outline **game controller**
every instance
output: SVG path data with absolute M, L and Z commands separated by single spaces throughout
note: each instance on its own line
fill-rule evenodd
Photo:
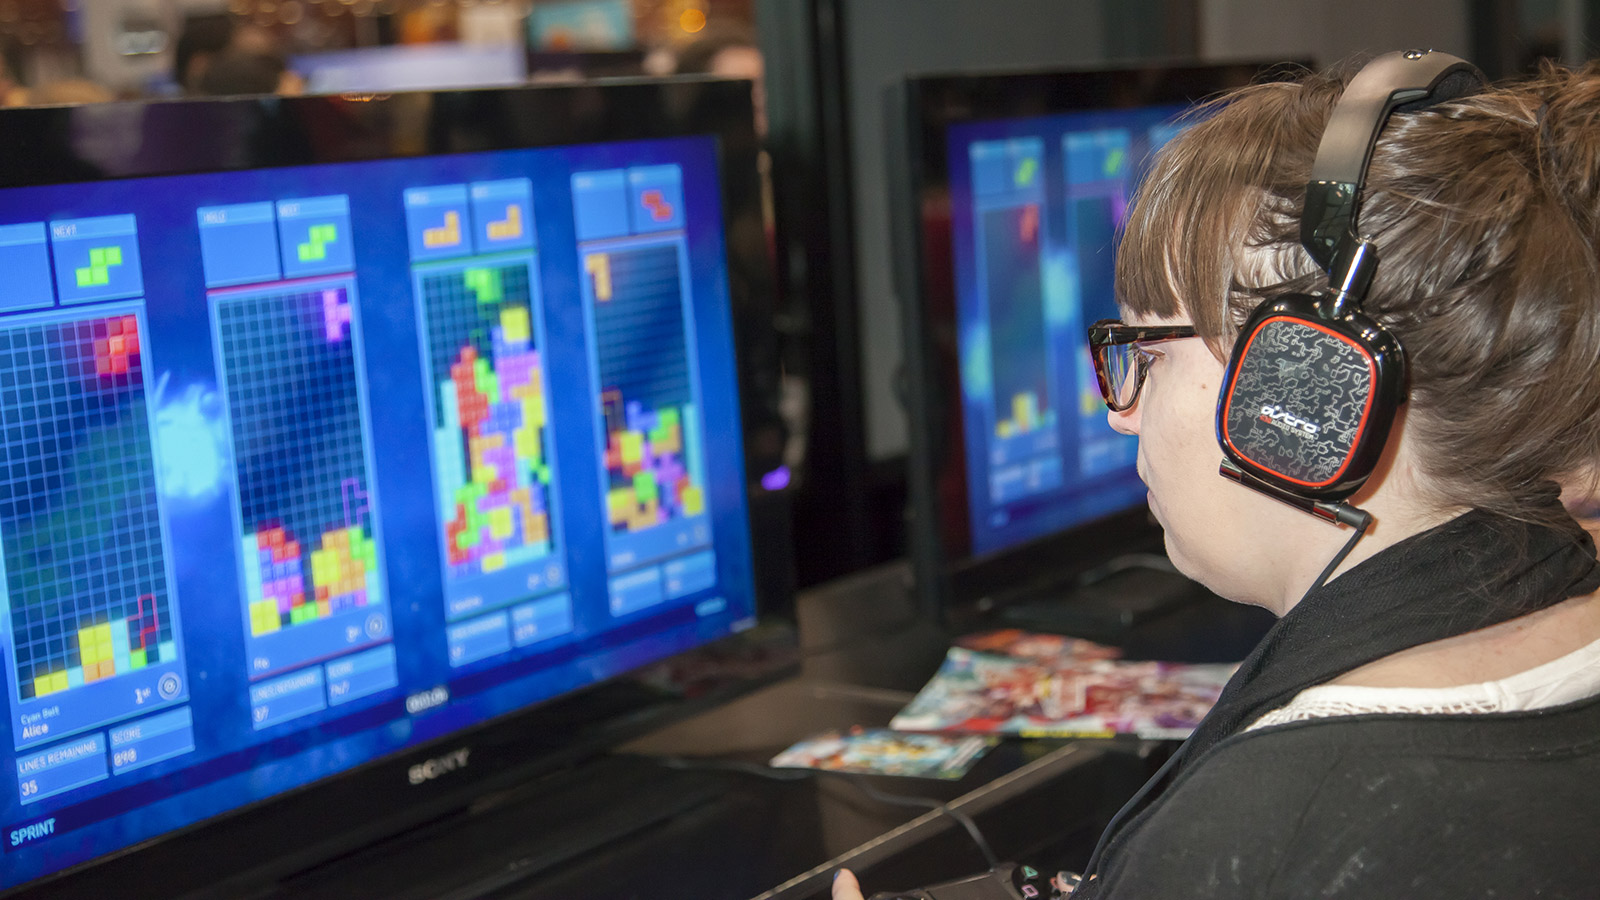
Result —
M 991 871 L 914 890 L 876 893 L 868 900 L 1060 900 L 1067 896 L 1052 883 L 1052 877 L 1031 866 L 1002 863 Z M 1075 885 L 1077 877 L 1062 872 L 1058 877 L 1070 886 Z

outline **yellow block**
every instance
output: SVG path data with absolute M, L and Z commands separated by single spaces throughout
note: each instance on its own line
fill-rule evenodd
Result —
M 502 506 L 489 511 L 488 516 L 491 536 L 502 540 L 510 537 L 513 532 L 513 522 L 510 508 Z
M 93 627 L 80 629 L 78 633 L 78 643 L 80 658 L 84 666 L 89 666 L 100 661 L 97 655 L 98 643 L 93 636 Z
M 613 293 L 609 255 L 605 253 L 595 253 L 586 257 L 585 266 L 592 279 L 594 295 L 597 302 L 607 302 L 611 300 Z
M 637 463 L 642 460 L 643 452 L 643 436 L 637 431 L 625 431 L 620 434 L 620 448 L 621 458 L 624 463 Z
M 526 308 L 515 306 L 506 306 L 501 311 L 501 322 L 503 338 L 508 342 L 523 342 L 530 340 L 530 317 Z
M 616 488 L 609 491 L 607 497 L 607 510 L 610 523 L 617 524 L 628 520 L 635 508 L 636 502 L 631 488 Z
M 281 628 L 281 615 L 272 601 L 264 600 L 251 603 L 252 635 L 260 635 L 275 632 Z
M 499 552 L 484 555 L 482 563 L 484 572 L 490 572 L 499 570 L 505 567 L 506 561 L 504 553 Z
M 495 240 L 505 240 L 519 237 L 523 234 L 521 205 L 512 204 L 507 206 L 506 219 L 487 222 L 487 233 L 489 238 Z
M 542 389 L 530 396 L 530 404 L 526 411 L 525 423 L 534 428 L 543 428 L 547 422 L 547 405 Z
M 326 550 L 313 551 L 311 561 L 314 584 L 321 585 L 327 584 L 334 577 L 336 564 L 332 554 Z
M 51 674 L 49 677 L 52 693 L 67 690 L 70 686 L 68 671 L 59 671 Z
M 430 248 L 453 246 L 459 244 L 461 240 L 460 229 L 460 216 L 458 212 L 448 211 L 445 216 L 444 225 L 437 227 L 424 229 L 424 246 Z
M 681 499 L 685 515 L 691 516 L 701 514 L 704 510 L 704 497 L 703 490 L 697 486 L 689 486 L 683 490 Z
M 1018 425 L 1019 429 L 1025 432 L 1032 430 L 1034 424 L 1033 419 L 1033 406 L 1031 394 L 1023 393 L 1013 397 L 1012 405 L 1013 409 L 1013 418 Z

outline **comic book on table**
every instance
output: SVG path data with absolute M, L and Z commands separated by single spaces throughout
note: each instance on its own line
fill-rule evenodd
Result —
M 889 724 L 896 731 L 1074 737 L 1128 734 L 1151 739 L 1186 738 L 1209 710 L 1238 665 L 1121 660 L 1118 649 L 1075 638 L 1006 629 L 959 638 L 935 676 Z
M 882 729 L 853 728 L 848 730 L 827 732 L 799 742 L 772 759 L 769 765 L 776 768 L 806 768 L 837 772 L 947 779 L 960 779 L 999 739 L 993 736 L 956 736 L 903 733 Z

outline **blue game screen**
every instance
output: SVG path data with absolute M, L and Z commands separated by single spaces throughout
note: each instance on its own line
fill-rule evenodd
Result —
M 1131 193 L 1150 154 L 1177 132 L 1182 106 L 1158 106 L 963 123 L 947 129 L 947 152 L 967 496 L 972 555 L 987 555 L 1143 504 L 1146 492 L 1135 471 L 1136 440 L 1110 429 L 1086 345 L 1086 325 L 1118 314 L 1113 291 L 1115 248 Z
M 11 766 L 0 782 L 1 888 L 17 885 L 749 627 L 755 612 L 716 143 L 706 136 L 0 190 L 0 665 L 7 697 L 0 741 Z

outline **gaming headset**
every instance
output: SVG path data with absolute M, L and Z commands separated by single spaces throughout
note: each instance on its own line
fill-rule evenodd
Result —
M 1378 262 L 1377 247 L 1360 234 L 1356 220 L 1370 154 L 1389 115 L 1418 110 L 1476 92 L 1486 81 L 1479 70 L 1457 57 L 1438 52 L 1413 50 L 1389 53 L 1372 60 L 1351 80 L 1334 110 L 1315 157 L 1301 221 L 1301 243 L 1330 278 L 1324 293 L 1283 295 L 1263 302 L 1245 323 L 1232 350 L 1219 400 L 1215 429 L 1225 456 L 1222 474 L 1325 517 L 1347 520 L 1333 511 L 1361 487 L 1376 465 L 1394 418 L 1407 393 L 1406 356 L 1399 342 L 1387 329 L 1360 311 Z

